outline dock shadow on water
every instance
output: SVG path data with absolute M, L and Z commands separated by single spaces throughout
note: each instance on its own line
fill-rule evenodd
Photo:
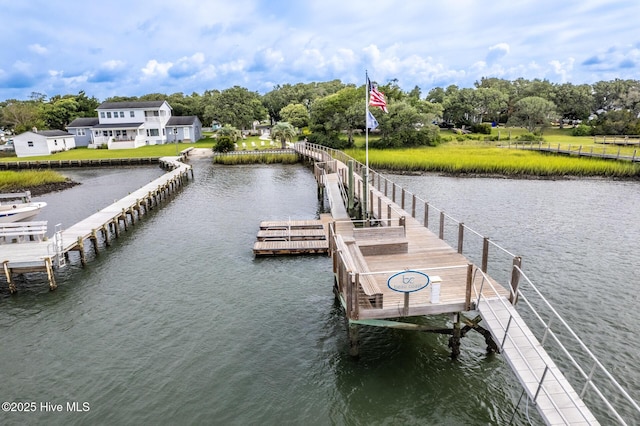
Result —
M 83 268 L 75 263 L 59 273 L 57 290 L 49 293 L 46 284 L 30 280 L 18 285 L 18 294 L 10 297 L 5 287 L 0 293 L 0 324 L 3 340 L 0 350 L 4 371 L 0 392 L 2 400 L 89 404 L 90 411 L 66 412 L 3 413 L 3 424 L 248 424 L 370 425 L 375 424 L 509 424 L 521 389 L 500 356 L 486 354 L 484 339 L 471 333 L 463 339 L 460 359 L 452 361 L 445 336 L 361 326 L 360 358 L 351 358 L 343 312 L 334 298 L 330 257 L 323 256 L 253 258 L 252 247 L 261 220 L 316 219 L 321 210 L 312 173 L 305 165 L 217 166 L 205 160 L 193 160 L 195 177 L 168 201 L 122 235 Z M 72 192 L 86 184 L 41 199 L 77 213 L 80 220 L 98 208 Z M 106 188 L 134 181 L 140 169 L 129 169 L 92 175 L 94 188 Z M 162 173 L 151 168 L 138 187 Z M 529 424 L 521 408 L 513 424 Z M 48 219 L 67 223 L 67 215 Z M 114 200 L 105 198 L 103 206 Z

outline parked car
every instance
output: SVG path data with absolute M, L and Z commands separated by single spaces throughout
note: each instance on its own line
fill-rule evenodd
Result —
M 12 139 L 10 139 L 4 144 L 0 145 L 0 151 L 14 151 L 15 149 L 14 144 Z

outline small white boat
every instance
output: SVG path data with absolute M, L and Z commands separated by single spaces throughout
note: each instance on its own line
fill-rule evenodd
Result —
M 37 215 L 42 208 L 46 206 L 46 202 L 29 202 L 25 203 L 5 204 L 0 204 L 0 223 L 7 223 L 27 220 Z

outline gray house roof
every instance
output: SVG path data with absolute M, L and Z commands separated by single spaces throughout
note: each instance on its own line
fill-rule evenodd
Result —
M 98 117 L 80 117 L 82 118 L 77 118 L 70 123 L 67 127 L 68 128 L 92 127 L 99 123 L 99 121 Z
M 194 125 L 198 119 L 198 117 L 196 116 L 172 116 L 168 121 L 166 127 L 173 126 L 185 126 Z
M 73 135 L 65 131 L 59 130 L 41 130 L 43 131 L 32 132 L 46 137 L 69 136 L 73 136 Z
M 162 106 L 166 101 L 126 101 L 124 102 L 104 102 L 96 108 L 97 110 L 106 109 L 120 109 L 143 108 L 158 108 Z

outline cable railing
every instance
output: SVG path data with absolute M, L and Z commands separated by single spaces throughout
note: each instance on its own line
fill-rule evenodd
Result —
M 524 279 L 523 283 L 531 289 L 537 298 L 549 312 L 551 316 L 550 320 L 545 321 L 540 313 L 540 308 L 536 308 L 532 302 L 523 292 L 524 286 L 520 286 L 517 292 L 518 300 L 524 303 L 544 330 L 540 343 L 544 347 L 547 343 L 548 338 L 552 339 L 559 349 L 570 362 L 584 382 L 579 393 L 581 398 L 585 397 L 589 389 L 593 390 L 601 402 L 605 404 L 611 414 L 622 424 L 628 424 L 610 402 L 613 390 L 630 405 L 631 411 L 635 411 L 635 419 L 640 418 L 640 406 L 613 376 L 560 315 L 529 278 L 518 266 L 518 272 L 520 277 Z M 582 352 L 577 355 L 576 346 L 572 346 L 572 351 L 567 346 L 567 339 L 559 337 L 560 331 L 567 332 Z M 601 389 L 595 381 L 596 373 L 600 373 L 600 377 L 608 379 L 607 389 Z M 559 323 L 558 332 L 553 330 L 551 325 Z M 588 362 L 590 366 L 582 366 Z M 604 382 L 600 386 L 605 386 Z M 605 393 L 610 394 L 605 397 Z

